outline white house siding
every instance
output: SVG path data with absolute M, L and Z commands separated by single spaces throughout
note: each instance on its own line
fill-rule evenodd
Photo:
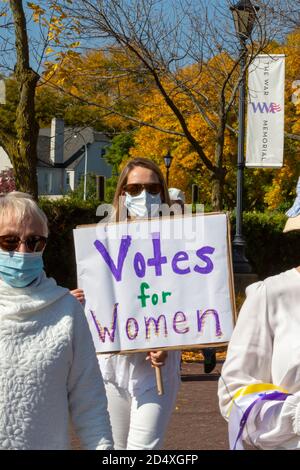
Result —
M 75 187 L 75 171 L 73 170 L 67 170 L 66 173 L 66 187 L 67 191 L 70 190 L 74 191 Z
M 4 170 L 12 168 L 12 165 L 8 156 L 2 147 L 0 147 L 0 172 Z
M 66 194 L 70 189 L 74 190 L 84 174 L 85 163 L 84 158 L 84 154 L 81 156 L 67 168 L 56 168 L 49 166 L 37 166 L 38 186 L 38 193 L 41 195 L 59 195 Z M 104 151 L 107 146 L 109 146 L 109 142 L 97 140 L 92 143 L 88 144 L 87 174 L 93 174 L 102 175 L 108 178 L 111 177 L 112 171 L 111 166 L 107 163 L 103 157 Z M 2 147 L 0 147 L 0 171 L 13 167 L 6 153 Z
M 111 177 L 112 171 L 111 167 L 101 155 L 101 151 L 109 144 L 100 142 L 95 142 L 90 144 L 88 148 L 87 171 L 88 174 L 94 173 L 92 174 L 102 175 L 108 178 Z M 79 181 L 84 174 L 85 160 L 83 155 L 75 168 L 75 181 L 77 185 Z
M 38 167 L 38 191 L 40 195 L 55 195 L 62 194 L 66 192 L 65 172 L 63 168 L 58 168 Z

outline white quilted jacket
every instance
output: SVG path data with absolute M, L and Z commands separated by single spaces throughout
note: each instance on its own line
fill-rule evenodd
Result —
M 70 295 L 68 290 L 57 286 L 54 280 L 46 277 L 44 273 L 30 286 L 23 289 L 13 288 L 0 280 L 0 449 L 66 449 L 70 448 L 68 427 L 69 423 L 69 414 L 85 449 L 112 449 L 112 440 L 106 398 L 91 336 L 83 311 L 78 301 Z

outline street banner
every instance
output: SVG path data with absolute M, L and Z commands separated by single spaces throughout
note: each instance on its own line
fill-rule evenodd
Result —
M 258 55 L 249 67 L 248 82 L 248 109 L 246 151 L 246 167 L 261 167 L 278 168 L 283 166 L 284 132 L 284 92 L 285 70 L 285 55 Z
M 78 227 L 74 231 L 78 286 L 84 290 L 86 302 L 85 310 L 97 353 L 120 351 L 149 350 L 156 348 L 183 349 L 187 347 L 212 344 L 223 345 L 228 343 L 233 329 L 235 315 L 229 227 L 227 214 L 214 213 L 142 220 L 138 222 L 109 223 Z

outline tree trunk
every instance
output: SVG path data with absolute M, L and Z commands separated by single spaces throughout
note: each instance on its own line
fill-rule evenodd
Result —
M 223 163 L 224 135 L 225 131 L 225 120 L 222 116 L 220 128 L 217 135 L 215 149 L 215 170 L 212 174 L 212 194 L 211 199 L 212 207 L 214 211 L 221 211 L 223 208 L 224 184 L 225 177 L 226 173 L 226 169 L 222 167 Z
M 224 176 L 223 172 L 215 172 L 212 176 L 212 192 L 211 199 L 212 207 L 213 211 L 221 211 L 223 208 L 224 185 Z
M 19 191 L 27 192 L 31 194 L 37 199 L 38 195 L 37 180 L 37 143 L 39 128 L 35 118 L 34 98 L 36 87 L 39 77 L 31 69 L 22 74 L 21 83 L 19 78 L 20 88 L 20 98 L 16 113 L 16 120 L 15 125 L 17 136 L 17 141 L 13 151 L 10 155 L 13 164 L 15 177 L 16 187 Z
M 18 84 L 19 94 L 19 102 L 16 111 L 16 120 L 15 124 L 16 134 L 16 142 L 12 145 L 10 155 L 14 170 L 16 185 L 18 190 L 30 193 L 37 199 L 38 195 L 36 165 L 37 167 L 37 142 L 39 129 L 38 124 L 35 118 L 35 97 L 36 87 L 39 79 L 39 75 L 31 69 L 29 62 L 29 50 L 26 26 L 26 21 L 22 3 L 18 0 L 10 0 L 10 5 L 13 15 L 14 20 L 16 51 L 17 62 L 15 69 L 15 76 Z

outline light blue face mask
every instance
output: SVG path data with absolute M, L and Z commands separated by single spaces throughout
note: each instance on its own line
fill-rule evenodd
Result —
M 149 193 L 144 189 L 139 195 L 135 196 L 131 196 L 130 194 L 126 193 L 126 197 L 124 203 L 128 210 L 130 215 L 140 218 L 151 217 L 157 217 L 159 214 L 160 206 L 162 201 L 161 200 L 160 193 L 153 195 Z
M 23 288 L 29 285 L 37 278 L 38 278 L 43 269 L 43 261 L 41 252 L 35 253 L 31 253 L 9 252 L 0 250 L 0 278 L 6 283 L 13 287 L 19 288 Z

